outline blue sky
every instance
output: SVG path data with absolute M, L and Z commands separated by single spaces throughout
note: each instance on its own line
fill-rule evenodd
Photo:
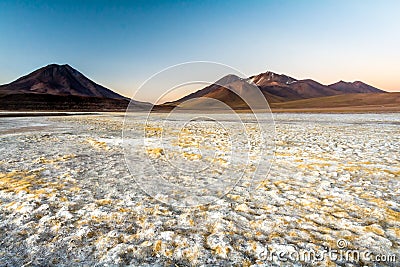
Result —
M 249 75 L 257 74 L 269 70 L 299 78 L 312 78 L 327 84 L 343 79 L 348 81 L 361 80 L 388 91 L 400 91 L 400 1 L 332 1 L 328 0 L 320 1 L 155 1 L 73 1 L 32 1 L 2 0 L 0 4 L 0 84 L 7 83 L 33 70 L 50 63 L 70 64 L 95 81 L 129 97 L 148 77 L 166 67 L 183 62 L 198 60 L 215 61 L 229 65 Z

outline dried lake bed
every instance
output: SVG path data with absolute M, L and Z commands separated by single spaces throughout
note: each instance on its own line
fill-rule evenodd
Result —
M 241 183 L 226 194 L 219 195 L 210 204 L 197 207 L 180 207 L 164 204 L 145 193 L 135 181 L 135 169 L 139 174 L 144 166 L 140 156 L 126 166 L 122 135 L 124 114 L 104 113 L 105 114 L 49 117 L 0 118 L 0 266 L 32 266 L 55 265 L 88 266 L 121 265 L 144 266 L 358 266 L 400 266 L 400 114 L 275 114 L 275 144 L 269 173 L 256 190 L 246 183 Z M 313 259 L 295 258 L 307 251 L 323 252 L 330 249 L 344 252 L 348 251 L 369 252 L 369 258 L 351 259 L 329 255 Z M 230 146 L 229 140 L 219 137 L 225 133 L 207 132 L 216 143 L 204 143 L 209 146 L 221 147 L 212 173 L 218 179 L 219 167 L 224 168 L 229 159 L 229 153 L 223 154 L 223 146 Z M 183 160 L 201 164 L 200 158 L 209 159 L 179 141 L 175 146 L 183 148 Z M 156 161 L 166 154 L 156 146 L 147 149 L 148 156 Z M 131 117 L 139 125 L 145 126 L 145 114 L 138 114 Z M 195 139 L 188 140 L 184 135 L 181 140 L 199 145 Z M 137 133 L 138 145 L 142 144 L 141 135 Z M 210 131 L 209 126 L 198 131 Z

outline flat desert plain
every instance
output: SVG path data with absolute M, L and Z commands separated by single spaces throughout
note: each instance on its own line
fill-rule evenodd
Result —
M 0 118 L 0 266 L 33 266 L 56 265 L 85 266 L 120 265 L 143 266 L 320 266 L 398 266 L 400 258 L 400 114 L 326 114 L 284 113 L 274 114 L 276 131 L 274 152 L 269 172 L 259 187 L 255 189 L 247 183 L 239 184 L 226 194 L 216 197 L 211 204 L 194 207 L 180 207 L 164 204 L 145 193 L 135 181 L 135 171 L 142 173 L 143 163 L 139 161 L 128 169 L 125 161 L 122 134 L 124 114 L 103 113 L 95 115 L 20 117 Z M 309 250 L 319 253 L 330 250 L 369 252 L 370 259 L 351 259 L 329 256 L 311 259 L 293 257 Z M 193 152 L 185 151 L 185 160 L 195 162 L 202 157 Z M 155 160 L 162 156 L 163 152 L 154 148 L 145 151 Z M 145 114 L 135 114 L 131 119 L 144 126 Z M 398 262 L 373 261 L 375 256 L 390 257 Z M 218 148 L 224 138 L 216 136 L 212 145 Z M 223 166 L 229 163 L 222 153 L 217 163 Z M 277 252 L 285 252 L 286 258 L 277 258 Z M 142 134 L 137 132 L 138 145 Z M 266 252 L 276 252 L 272 256 Z

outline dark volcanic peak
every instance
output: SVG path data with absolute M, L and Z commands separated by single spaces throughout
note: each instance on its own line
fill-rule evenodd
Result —
M 92 97 L 116 99 L 126 99 L 126 98 L 92 81 L 78 71 L 67 64 L 62 65 L 54 64 L 50 64 L 16 80 L 8 84 L 0 86 L 0 94 L 4 95 L 15 94 L 42 94 L 64 96 L 71 96 Z
M 364 83 L 360 81 L 350 82 L 346 82 L 341 80 L 339 82 L 329 85 L 330 88 L 333 88 L 340 91 L 344 93 L 384 93 L 385 91 L 379 89 Z

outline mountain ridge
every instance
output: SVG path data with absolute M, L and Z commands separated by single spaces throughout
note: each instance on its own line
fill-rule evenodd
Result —
M 217 99 L 234 108 L 243 108 L 243 104 L 235 92 L 247 87 L 243 83 L 255 84 L 260 90 L 269 103 L 282 103 L 299 100 L 358 93 L 387 93 L 384 91 L 359 81 L 348 83 L 341 81 L 337 83 L 329 85 L 325 85 L 311 79 L 297 79 L 284 74 L 279 74 L 269 71 L 246 78 L 241 78 L 231 74 L 223 77 L 214 83 L 174 101 L 167 102 L 162 105 L 176 106 L 185 101 L 196 98 L 207 97 Z
M 328 85 L 328 87 L 333 88 L 337 90 L 341 90 L 346 89 L 349 93 L 350 89 L 353 93 L 381 93 L 385 92 L 385 91 L 372 86 L 365 83 L 361 81 L 348 82 L 344 81 L 341 80 L 341 81 Z

